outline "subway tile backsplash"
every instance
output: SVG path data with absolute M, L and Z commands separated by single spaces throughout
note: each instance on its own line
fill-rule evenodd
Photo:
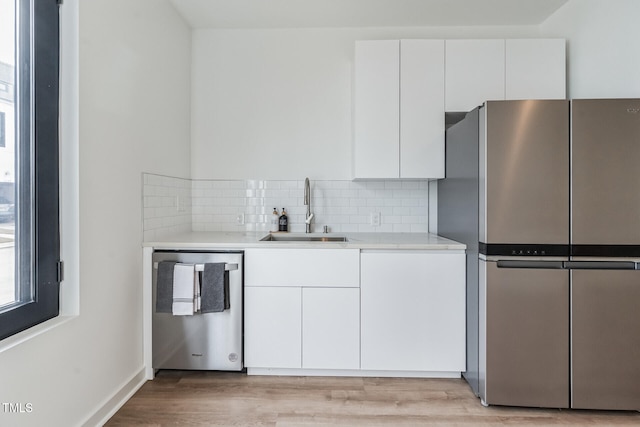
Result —
M 174 233 L 190 231 L 192 227 L 192 197 L 191 180 L 144 173 L 143 178 L 143 241 L 152 241 Z
M 286 209 L 289 219 L 289 232 L 304 232 L 306 207 L 303 203 L 304 189 L 304 180 L 188 180 L 145 174 L 143 191 L 145 240 L 157 239 L 168 233 L 187 230 L 200 231 L 268 231 L 273 208 Z M 311 180 L 311 209 L 314 214 L 313 232 L 321 232 L 326 224 L 331 232 L 428 232 L 428 181 L 369 181 Z M 380 214 L 380 226 L 371 225 L 371 214 Z

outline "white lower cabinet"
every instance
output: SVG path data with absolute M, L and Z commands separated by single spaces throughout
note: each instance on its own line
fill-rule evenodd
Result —
M 244 297 L 245 329 L 244 333 L 245 341 L 245 363 L 246 367 L 271 368 L 301 368 L 301 347 L 302 343 L 301 322 L 301 288 L 291 287 L 246 287 Z
M 372 251 L 361 253 L 361 369 L 366 370 L 461 372 L 465 370 L 465 256 L 461 253 L 432 253 L 413 251 Z
M 246 249 L 245 254 L 245 286 L 256 287 L 262 286 L 283 287 L 359 287 L 359 249 L 300 249 L 278 248 L 276 249 Z
M 245 292 L 245 365 L 250 368 L 321 369 L 358 369 L 360 361 L 359 346 L 360 319 L 359 312 L 359 289 L 355 288 L 252 287 L 246 287 Z
M 245 254 L 245 366 L 250 369 L 358 369 L 360 360 L 359 345 L 360 320 L 359 309 L 359 249 L 277 249 L 246 249 Z
M 302 367 L 306 369 L 359 369 L 360 359 L 359 337 L 360 333 L 360 293 L 358 288 L 302 288 Z
M 329 251 L 245 250 L 245 271 L 249 279 L 245 284 L 245 364 L 249 374 L 360 375 L 456 376 L 465 369 L 465 256 L 463 252 L 404 251 L 400 250 L 369 250 L 361 252 L 346 249 Z M 278 269 L 290 268 L 284 275 L 278 278 Z M 294 265 L 285 262 L 288 255 L 295 259 Z

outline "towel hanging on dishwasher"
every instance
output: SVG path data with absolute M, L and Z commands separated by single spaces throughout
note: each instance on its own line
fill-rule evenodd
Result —
M 211 313 L 222 312 L 230 307 L 228 295 L 228 278 L 225 272 L 225 263 L 205 263 L 202 278 L 201 313 Z
M 172 313 L 173 295 L 173 283 L 174 267 L 177 263 L 173 261 L 163 261 L 158 264 L 156 290 L 156 313 Z
M 196 273 L 194 264 L 177 264 L 174 266 L 173 285 L 173 296 L 172 311 L 173 315 L 193 315 L 197 308 L 197 298 L 199 295 L 199 279 Z

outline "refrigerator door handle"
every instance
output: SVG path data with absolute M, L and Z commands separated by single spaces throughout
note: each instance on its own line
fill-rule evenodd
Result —
M 585 270 L 634 270 L 638 269 L 638 263 L 631 261 L 568 261 L 564 263 L 566 269 Z
M 517 268 L 540 269 L 564 269 L 563 261 L 538 261 L 516 260 L 498 260 L 496 263 L 498 268 Z

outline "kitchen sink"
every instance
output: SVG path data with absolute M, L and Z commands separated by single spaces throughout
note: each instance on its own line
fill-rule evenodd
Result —
M 290 242 L 347 242 L 348 240 L 345 236 L 316 236 L 301 235 L 279 234 L 268 234 L 259 241 Z

